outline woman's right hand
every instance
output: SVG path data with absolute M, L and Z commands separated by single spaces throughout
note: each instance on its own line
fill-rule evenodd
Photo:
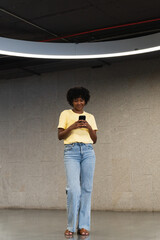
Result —
M 73 129 L 81 128 L 86 127 L 84 125 L 84 121 L 82 120 L 78 120 L 80 121 L 77 121 L 70 126 L 66 129 L 60 128 L 58 130 L 58 138 L 59 140 L 66 139 L 70 133 Z
M 84 125 L 83 120 L 78 120 L 80 121 L 77 121 L 74 123 L 69 127 L 71 130 L 84 127 Z

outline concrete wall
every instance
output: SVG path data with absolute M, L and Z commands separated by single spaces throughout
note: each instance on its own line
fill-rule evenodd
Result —
M 0 207 L 45 208 L 65 208 L 66 204 L 65 187 L 65 175 L 63 163 L 63 143 L 57 140 L 57 128 L 59 113 L 64 109 L 70 108 L 65 99 L 66 91 L 71 87 L 80 85 L 88 88 L 92 95 L 90 103 L 86 106 L 86 110 L 94 114 L 99 128 L 98 139 L 95 149 L 97 157 L 92 204 L 92 209 L 119 210 L 160 210 L 160 66 L 160 59 L 133 60 L 114 63 L 110 65 L 95 69 L 87 68 L 57 72 L 29 78 L 16 79 L 0 82 Z

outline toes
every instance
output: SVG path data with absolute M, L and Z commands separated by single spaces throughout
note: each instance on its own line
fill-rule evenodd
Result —
M 88 230 L 84 229 L 81 229 L 77 232 L 81 235 L 84 236 L 88 236 L 89 234 Z
M 72 236 L 73 234 L 71 231 L 67 230 L 65 232 L 66 237 L 67 236 Z

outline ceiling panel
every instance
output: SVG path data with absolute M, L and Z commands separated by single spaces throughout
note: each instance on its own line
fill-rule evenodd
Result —
M 50 40 L 57 42 L 69 42 L 78 43 L 82 42 L 105 41 L 129 38 L 140 36 L 142 36 L 160 31 L 160 21 L 158 21 L 130 26 L 82 34 L 83 35 L 71 36 L 71 35 L 88 31 L 130 23 L 152 19 L 160 18 L 160 1 L 158 0 L 105 0 L 67 0 L 26 0 L 28 1 L 20 0 L 0 0 L 0 36 L 24 40 L 37 41 L 41 41 L 51 39 L 58 37 L 63 37 L 62 39 L 54 40 Z M 37 74 L 48 71 L 70 68 L 76 68 L 80 66 L 88 66 L 99 65 L 102 61 L 98 60 L 90 61 L 60 61 L 46 60 L 48 61 L 33 59 L 24 59 L 1 56 L 0 61 L 0 77 L 9 78 L 13 70 L 15 77 L 17 69 L 17 77 L 23 75 Z M 23 69 L 25 64 L 27 69 Z M 112 62 L 111 59 L 106 62 Z M 21 66 L 19 65 L 21 61 Z

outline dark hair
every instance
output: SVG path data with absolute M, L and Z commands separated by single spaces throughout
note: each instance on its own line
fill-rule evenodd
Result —
M 85 105 L 87 104 L 90 98 L 90 94 L 88 89 L 81 87 L 75 87 L 70 89 L 69 89 L 67 93 L 67 100 L 70 105 L 73 106 L 73 100 L 77 98 L 83 98 L 81 99 L 85 100 Z

